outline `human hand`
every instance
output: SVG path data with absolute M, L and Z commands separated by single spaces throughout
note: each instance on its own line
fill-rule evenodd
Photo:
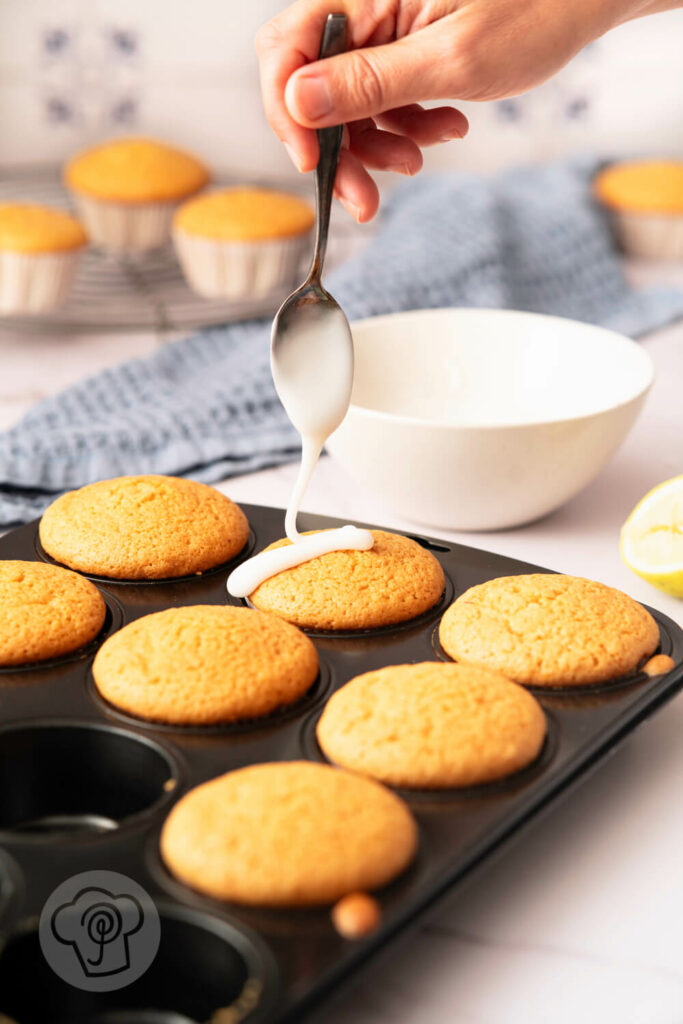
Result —
M 344 122 L 346 126 L 334 192 L 357 221 L 367 221 L 375 215 L 379 202 L 378 189 L 368 170 L 378 169 L 413 175 L 422 167 L 421 147 L 463 137 L 469 128 L 464 114 L 450 105 L 424 110 L 418 101 L 448 98 L 475 101 L 499 99 L 524 92 L 553 75 L 585 45 L 611 27 L 649 6 L 645 0 L 430 0 L 299 0 L 261 28 L 256 39 L 264 104 L 268 120 L 301 172 L 313 170 L 319 157 L 315 129 Z M 327 13 L 346 12 L 349 28 L 349 52 L 323 61 L 316 60 Z

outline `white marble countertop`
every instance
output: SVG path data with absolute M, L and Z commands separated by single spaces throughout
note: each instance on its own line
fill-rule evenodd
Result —
M 646 723 L 582 786 L 533 826 L 401 946 L 390 953 L 316 1020 L 330 1024 L 524 1024 L 680 1024 L 683 1020 L 683 957 L 681 939 L 683 916 L 683 817 L 678 804 L 683 778 L 683 695 Z M 439 533 L 447 538 L 613 584 L 683 623 L 683 602 L 663 595 L 631 574 L 620 561 L 617 542 L 619 525 L 646 490 L 683 469 L 683 324 L 659 332 L 643 342 L 656 363 L 657 379 L 640 420 L 612 462 L 584 492 L 552 516 L 524 528 L 488 534 Z M 153 350 L 163 339 L 146 334 L 62 336 L 0 334 L 0 429 L 11 424 L 37 399 L 99 369 Z M 415 528 L 358 491 L 330 460 L 322 461 L 303 506 L 308 510 L 400 528 Z M 296 468 L 288 466 L 232 479 L 221 486 L 234 500 L 285 506 Z M 654 270 L 635 270 L 639 279 L 658 277 Z

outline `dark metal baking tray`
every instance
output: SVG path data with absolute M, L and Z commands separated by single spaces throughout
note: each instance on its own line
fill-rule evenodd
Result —
M 225 581 L 232 564 L 196 577 L 153 583 L 123 583 L 94 577 L 109 607 L 101 637 L 77 654 L 47 664 L 0 672 L 0 1013 L 21 1024 L 118 1024 L 249 1021 L 277 1024 L 304 1020 L 324 1005 L 325 998 L 372 960 L 372 955 L 415 922 L 527 822 L 590 772 L 620 741 L 683 686 L 683 631 L 667 617 L 651 609 L 660 629 L 660 650 L 674 658 L 675 669 L 652 679 L 640 672 L 602 687 L 536 692 L 549 720 L 549 736 L 537 763 L 505 781 L 468 790 L 437 792 L 401 791 L 419 823 L 419 852 L 413 867 L 379 895 L 382 908 L 381 928 L 360 943 L 343 940 L 333 929 L 327 909 L 288 911 L 246 909 L 202 898 L 170 877 L 157 854 L 159 832 L 170 806 L 181 794 L 206 779 L 250 763 L 304 758 L 324 760 L 315 740 L 315 723 L 329 694 L 357 674 L 384 665 L 444 658 L 435 635 L 440 617 L 452 599 L 472 585 L 497 576 L 548 570 L 474 548 L 411 534 L 440 560 L 448 581 L 442 600 L 431 612 L 402 626 L 360 633 L 312 634 L 322 663 L 320 675 L 310 692 L 289 711 L 237 726 L 186 729 L 154 725 L 117 712 L 96 695 L 90 670 L 93 653 L 107 635 L 139 616 L 176 605 L 239 603 L 226 595 Z M 138 982 L 110 994 L 86 993 L 61 981 L 44 960 L 37 939 L 37 922 L 44 902 L 59 883 L 77 873 L 94 869 L 114 870 L 134 879 L 150 893 L 161 914 L 162 938 L 156 961 Z M 283 534 L 283 511 L 244 505 L 253 530 L 248 549 L 260 549 Z M 40 549 L 35 522 L 0 538 L 0 558 L 51 560 Z M 303 529 L 338 526 L 338 520 L 303 514 Z

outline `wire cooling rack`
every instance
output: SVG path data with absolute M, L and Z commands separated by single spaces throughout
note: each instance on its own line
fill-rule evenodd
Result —
M 186 283 L 171 244 L 150 254 L 124 258 L 107 254 L 90 246 L 82 256 L 73 290 L 66 305 L 44 314 L 27 316 L 0 316 L 0 326 L 22 331 L 87 331 L 149 329 L 159 331 L 189 329 L 273 313 L 291 289 L 282 288 L 257 298 L 211 300 L 197 295 Z M 70 200 L 60 181 L 58 168 L 31 168 L 0 170 L 0 202 L 15 201 L 35 202 L 71 210 Z M 362 243 L 360 230 L 347 215 L 337 217 L 330 243 L 329 266 L 337 263 Z M 306 181 L 304 188 L 272 179 L 247 182 L 312 195 L 312 182 Z M 244 184 L 245 180 L 229 175 L 220 175 L 217 184 Z

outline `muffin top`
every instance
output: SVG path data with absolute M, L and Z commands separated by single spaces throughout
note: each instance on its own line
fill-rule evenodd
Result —
M 257 188 L 229 188 L 203 195 L 185 203 L 175 214 L 174 227 L 186 233 L 216 240 L 243 241 L 254 241 L 298 235 L 308 231 L 314 223 L 314 214 L 308 203 L 298 197 L 281 192 Z
M 546 733 L 544 712 L 531 694 L 499 673 L 480 667 L 429 662 L 420 664 L 393 666 L 359 675 L 330 697 L 316 730 L 322 751 L 336 764 L 396 786 L 430 788 L 471 786 L 496 780 L 521 769 L 538 756 Z
M 94 584 L 73 572 L 41 562 L 13 560 L 0 562 L 0 666 L 17 665 L 54 658 L 71 652 L 86 644 L 98 634 L 104 624 L 106 612 L 105 602 Z
M 86 233 L 78 220 L 61 210 L 35 204 L 15 203 L 2 203 L 0 207 L 0 249 L 20 253 L 35 253 L 70 250 L 79 248 L 87 243 Z
M 92 668 L 97 689 L 111 703 L 125 711 L 150 720 L 185 725 L 230 722 L 262 716 L 294 702 L 310 688 L 318 673 L 318 657 L 313 643 L 295 627 L 275 617 L 245 608 L 202 605 L 169 609 L 139 618 L 110 637 L 98 652 Z
M 646 213 L 683 214 L 683 161 L 657 161 L 656 160 L 613 164 L 601 172 L 595 179 L 595 193 L 607 206 L 628 211 Z
M 629 596 L 611 587 L 582 578 L 552 574 L 531 574 L 497 578 L 471 588 L 461 595 L 445 613 L 440 624 L 439 637 L 444 650 L 457 661 L 480 664 L 498 670 L 520 683 L 544 687 L 562 687 L 595 684 L 615 679 L 636 670 L 643 659 L 654 651 L 659 643 L 658 627 L 651 615 Z
M 304 761 L 253 765 L 229 773 L 197 787 L 182 798 L 169 814 L 161 835 L 161 852 L 167 866 L 182 882 L 214 898 L 261 906 L 301 906 L 331 903 L 351 892 L 376 889 L 388 883 L 407 867 L 416 852 L 417 830 L 413 817 L 403 801 L 376 782 L 327 766 Z
M 95 483 L 65 494 L 54 501 L 43 514 L 39 528 L 40 540 L 46 552 L 56 560 L 80 571 L 121 579 L 161 579 L 200 573 L 229 560 L 239 553 L 248 539 L 249 525 L 240 508 L 215 489 L 195 481 L 157 475 L 120 477 Z
M 157 141 L 145 138 L 124 138 L 102 144 L 76 155 L 65 166 L 64 179 L 67 186 L 75 191 L 101 199 L 128 203 L 161 202 L 181 199 L 198 191 L 208 183 L 210 176 L 205 166 L 189 153 Z
M 445 578 L 440 564 L 433 554 L 411 539 L 384 531 L 373 530 L 374 547 L 367 551 L 346 550 L 329 553 L 282 572 L 265 581 L 250 596 L 251 602 L 261 610 L 274 613 L 301 627 L 316 630 L 361 630 L 397 624 L 416 617 L 435 605 L 444 591 Z M 264 550 L 269 550 L 291 544 L 288 539 L 281 539 Z

